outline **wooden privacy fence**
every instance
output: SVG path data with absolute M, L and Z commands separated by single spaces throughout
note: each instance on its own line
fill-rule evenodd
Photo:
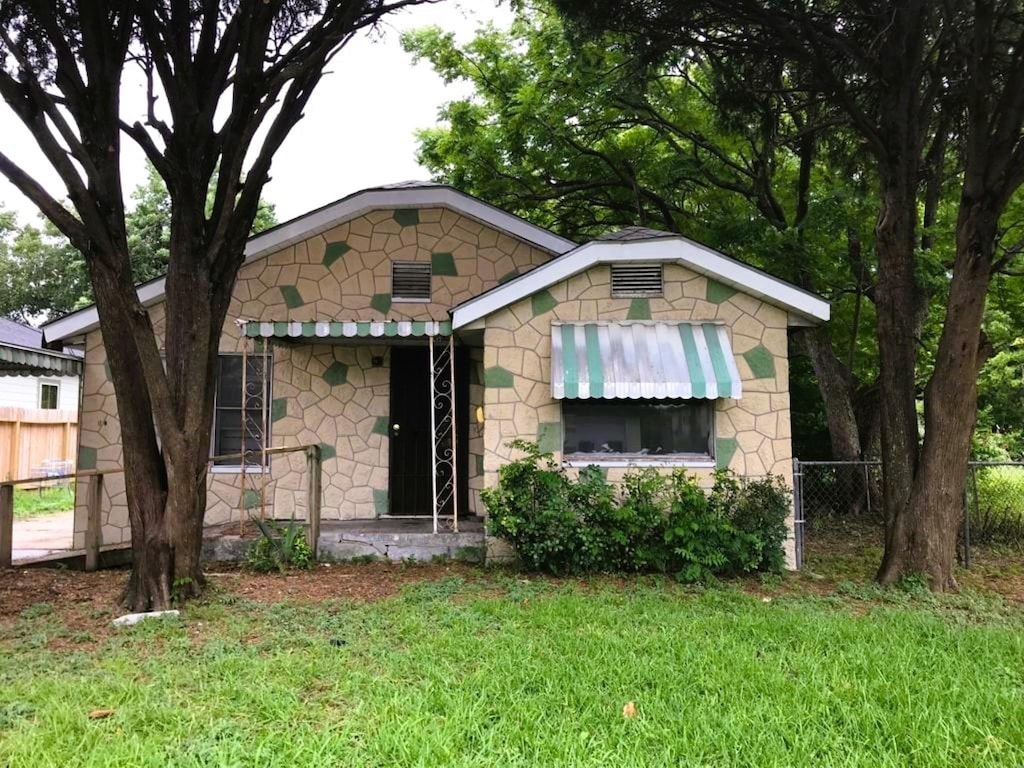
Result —
M 73 411 L 0 407 L 0 480 L 10 480 L 46 474 L 39 469 L 61 462 L 71 462 L 69 466 L 73 467 L 77 442 L 77 413 Z
M 121 468 L 109 470 L 86 470 L 54 476 L 40 476 L 0 482 L 0 568 L 11 567 L 13 558 L 14 489 L 16 485 L 33 485 L 56 479 L 76 481 L 76 487 L 86 493 L 85 570 L 92 571 L 98 568 L 101 542 L 103 484 L 104 476 L 124 472 Z M 318 555 L 318 542 L 321 518 L 322 484 L 322 459 L 320 445 L 310 445 L 269 448 L 261 453 L 268 456 L 302 451 L 306 456 L 308 480 L 307 489 L 307 539 L 315 559 Z M 211 457 L 210 462 L 244 457 L 243 453 Z M 77 484 L 80 479 L 86 479 L 85 483 Z

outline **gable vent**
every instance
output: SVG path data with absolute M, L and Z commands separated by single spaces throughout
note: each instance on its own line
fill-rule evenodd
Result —
M 612 286 L 612 297 L 659 296 L 663 294 L 663 284 L 662 265 L 613 264 L 611 268 Z
M 394 261 L 392 265 L 392 299 L 400 301 L 429 301 L 431 297 L 431 275 L 432 271 L 430 262 Z

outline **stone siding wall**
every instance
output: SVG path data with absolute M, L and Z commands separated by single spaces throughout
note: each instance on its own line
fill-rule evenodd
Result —
M 515 454 L 506 444 L 515 437 L 534 440 L 560 458 L 562 446 L 561 406 L 551 395 L 551 325 L 552 321 L 645 320 L 683 322 L 720 322 L 727 325 L 744 392 L 739 400 L 717 399 L 714 422 L 717 465 L 746 476 L 779 475 L 791 484 L 792 460 L 788 382 L 787 315 L 783 310 L 676 265 L 665 265 L 663 298 L 612 299 L 609 266 L 597 267 L 492 314 L 486 320 L 484 359 L 485 398 L 484 465 L 486 484 L 495 485 L 497 469 Z M 710 482 L 712 469 L 692 469 L 703 482 Z M 610 468 L 609 479 L 618 481 L 628 468 Z
M 241 267 L 220 346 L 222 353 L 241 352 L 242 342 L 235 319 L 274 321 L 346 320 L 448 320 L 448 309 L 550 259 L 549 254 L 448 209 L 376 210 Z M 343 344 L 273 344 L 273 362 L 271 443 L 276 446 L 321 443 L 324 459 L 322 516 L 326 519 L 372 518 L 387 511 L 388 465 L 389 368 L 386 346 Z M 101 336 L 97 330 L 87 335 L 79 456 L 80 468 L 114 469 L 122 466 L 119 424 Z M 305 456 L 297 453 L 273 458 L 266 488 L 268 504 L 276 517 L 305 516 Z M 432 263 L 432 301 L 399 302 L 390 297 L 392 260 L 422 261 Z M 123 474 L 111 474 L 105 480 L 102 542 L 109 544 L 130 540 Z M 242 493 L 239 473 L 210 473 L 207 524 L 237 520 Z M 482 428 L 474 425 L 473 411 L 484 400 L 478 370 L 470 405 L 470 508 L 475 511 L 482 480 Z M 76 547 L 84 546 L 86 485 L 76 499 Z M 149 308 L 159 340 L 164 336 L 163 304 Z M 259 498 L 248 494 L 242 502 L 251 508 L 259 507 Z M 384 357 L 383 366 L 373 367 L 372 357 Z

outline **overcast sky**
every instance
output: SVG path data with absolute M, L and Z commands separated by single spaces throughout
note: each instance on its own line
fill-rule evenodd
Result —
M 456 32 L 460 39 L 469 39 L 478 26 L 489 21 L 505 27 L 512 20 L 508 5 L 496 7 L 495 0 L 447 0 L 436 5 L 417 6 L 394 15 L 381 24 L 382 35 L 369 34 L 353 41 L 330 65 L 331 73 L 320 83 L 300 121 L 275 157 L 264 198 L 276 205 L 278 219 L 284 221 L 363 188 L 410 179 L 426 179 L 429 173 L 416 164 L 414 130 L 435 124 L 439 106 L 466 93 L 465 86 L 446 86 L 427 63 L 412 64 L 411 57 L 402 50 L 398 37 L 403 30 L 434 24 Z M 0 137 L 6 154 L 17 159 L 52 193 L 63 199 L 65 190 L 17 119 L 0 103 Z M 144 177 L 143 156 L 130 139 L 125 139 L 122 171 L 127 195 Z M 5 180 L 0 180 L 0 204 L 17 211 L 23 223 L 36 218 L 36 208 Z M 127 102 L 136 94 L 126 94 Z

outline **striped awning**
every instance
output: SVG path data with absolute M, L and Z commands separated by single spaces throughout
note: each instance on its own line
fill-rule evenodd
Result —
M 359 321 L 345 322 L 335 321 L 285 322 L 245 321 L 243 331 L 245 336 L 252 338 L 361 338 L 450 336 L 452 332 L 451 321 Z
M 75 356 L 53 351 L 21 347 L 16 345 L 0 344 L 0 375 L 51 376 L 79 376 L 82 371 L 82 360 Z
M 725 325 L 654 322 L 595 322 L 591 323 L 552 323 L 552 396 L 557 399 L 618 398 L 640 399 L 697 398 L 740 398 L 742 390 L 740 378 Z

